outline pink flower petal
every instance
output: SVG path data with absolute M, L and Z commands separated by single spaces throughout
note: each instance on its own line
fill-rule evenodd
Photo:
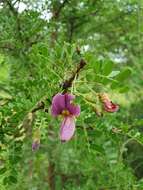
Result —
M 71 94 L 65 93 L 67 94 L 63 94 L 60 93 L 56 94 L 53 98 L 52 102 L 51 111 L 52 115 L 55 116 L 59 115 L 63 112 L 62 111 L 66 110 L 69 111 L 70 114 L 74 116 L 79 116 L 80 114 L 80 106 L 78 105 L 74 105 L 72 102 L 73 99 L 74 101 L 75 97 L 75 96 Z
M 67 93 L 65 95 L 66 102 L 70 102 L 75 99 L 75 96 L 71 94 Z
M 35 151 L 39 149 L 40 145 L 40 141 L 39 140 L 35 140 L 32 144 L 32 151 Z
M 65 102 L 67 110 L 69 111 L 71 115 L 78 116 L 80 115 L 80 106 L 78 105 L 74 105 L 71 101 L 75 99 L 75 96 L 71 94 L 67 94 L 67 92 L 65 95 L 66 99 L 66 104 Z
M 67 107 L 68 111 L 73 115 L 75 116 L 79 116 L 80 114 L 80 106 L 79 105 L 69 104 Z
M 52 100 L 51 112 L 53 116 L 56 116 L 62 113 L 62 112 L 65 108 L 65 95 L 64 95 L 60 93 L 59 93 L 55 95 Z
M 67 116 L 69 117 L 65 117 L 61 125 L 60 133 L 60 137 L 61 141 L 69 141 L 72 137 L 74 135 L 75 127 L 75 121 L 74 117 Z

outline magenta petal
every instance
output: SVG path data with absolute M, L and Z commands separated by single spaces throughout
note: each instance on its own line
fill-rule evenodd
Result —
M 57 115 L 61 114 L 61 113 L 65 108 L 65 95 L 63 95 L 59 93 L 55 95 L 52 100 L 52 104 L 51 111 L 53 116 L 57 116 Z
M 56 116 L 62 113 L 62 111 L 66 110 L 69 111 L 70 114 L 74 116 L 79 116 L 80 114 L 80 106 L 76 105 L 75 106 L 72 102 L 75 98 L 75 96 L 71 94 L 67 93 L 65 94 L 61 94 L 60 93 L 56 94 L 53 98 L 52 103 L 51 112 L 53 116 Z
M 75 116 L 79 116 L 80 114 L 80 106 L 79 105 L 69 104 L 67 107 L 70 113 Z
M 71 101 L 75 99 L 75 96 L 71 94 L 66 93 L 65 96 L 65 101 L 70 103 Z
M 70 94 L 65 94 L 66 100 L 66 104 L 65 102 L 67 110 L 71 113 L 70 114 L 74 115 L 75 116 L 79 116 L 80 114 L 80 106 L 72 104 L 72 100 L 76 99 L 75 98 L 75 96 Z
M 75 121 L 74 117 L 72 117 L 68 116 L 70 117 L 65 117 L 61 125 L 60 133 L 60 137 L 61 141 L 69 141 L 72 137 L 74 135 L 75 127 Z
M 40 141 L 39 140 L 35 140 L 32 144 L 32 151 L 35 151 L 39 149 L 40 145 Z

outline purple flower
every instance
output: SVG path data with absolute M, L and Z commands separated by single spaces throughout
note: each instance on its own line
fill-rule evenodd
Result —
M 35 151 L 39 149 L 40 145 L 40 141 L 39 140 L 35 140 L 34 142 L 33 140 L 32 147 L 32 151 Z
M 72 137 L 74 135 L 75 127 L 75 116 L 79 116 L 80 114 L 80 107 L 79 105 L 75 105 L 71 102 L 75 99 L 75 96 L 71 94 L 65 93 L 67 94 L 63 94 L 59 93 L 53 97 L 51 111 L 52 115 L 56 117 L 56 116 L 61 115 L 64 117 L 61 126 L 60 133 L 60 137 L 61 141 L 69 141 Z
M 40 145 L 40 129 L 38 128 L 34 130 L 33 135 L 32 149 L 32 151 L 35 151 L 39 149 Z

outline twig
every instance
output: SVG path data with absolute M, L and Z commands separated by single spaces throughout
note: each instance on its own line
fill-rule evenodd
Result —
M 54 10 L 54 7 L 52 11 L 53 14 L 52 19 L 53 21 L 57 21 L 60 15 L 60 14 L 66 3 L 68 3 L 68 0 L 64 0 L 62 4 L 61 2 L 60 5 L 57 9 L 58 10 Z M 58 28 L 56 24 L 51 34 L 51 47 L 54 47 L 55 43 L 57 39 L 58 32 Z
M 66 3 L 68 3 L 68 0 L 64 0 L 63 3 L 61 3 L 59 7 L 55 12 L 53 16 L 54 19 L 57 19 L 58 18 L 60 14 L 62 9 L 64 8 Z
M 64 81 L 66 82 L 61 83 L 63 84 L 59 86 L 61 86 L 63 91 L 65 92 L 63 93 L 67 92 L 68 88 L 70 88 L 71 87 L 73 82 L 75 78 L 76 75 L 78 78 L 79 73 L 85 66 L 87 64 L 85 60 L 83 59 L 81 59 L 79 64 L 76 69 L 73 73 L 71 77 L 67 80 Z
M 44 109 L 45 105 L 46 104 L 42 101 L 38 102 L 38 103 L 36 107 L 32 109 L 31 113 L 34 113 L 39 110 Z
M 49 189 L 51 190 L 55 190 L 55 163 L 50 160 L 49 159 L 48 173 L 48 179 Z
M 18 12 L 14 7 L 11 1 L 9 0 L 5 0 L 5 1 L 7 4 L 10 10 L 14 16 L 16 20 L 17 26 L 17 32 L 18 36 L 22 43 L 22 41 L 23 41 L 21 33 L 21 27 L 19 17 Z

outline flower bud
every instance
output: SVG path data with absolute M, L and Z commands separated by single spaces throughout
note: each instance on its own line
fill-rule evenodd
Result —
M 110 112 L 111 113 L 115 112 L 119 110 L 119 105 L 115 104 L 111 101 L 106 93 L 101 94 L 99 95 L 100 99 L 103 104 L 104 109 L 106 112 Z
M 39 128 L 35 130 L 33 134 L 33 138 L 32 147 L 32 151 L 35 151 L 39 149 L 40 145 L 40 132 Z

